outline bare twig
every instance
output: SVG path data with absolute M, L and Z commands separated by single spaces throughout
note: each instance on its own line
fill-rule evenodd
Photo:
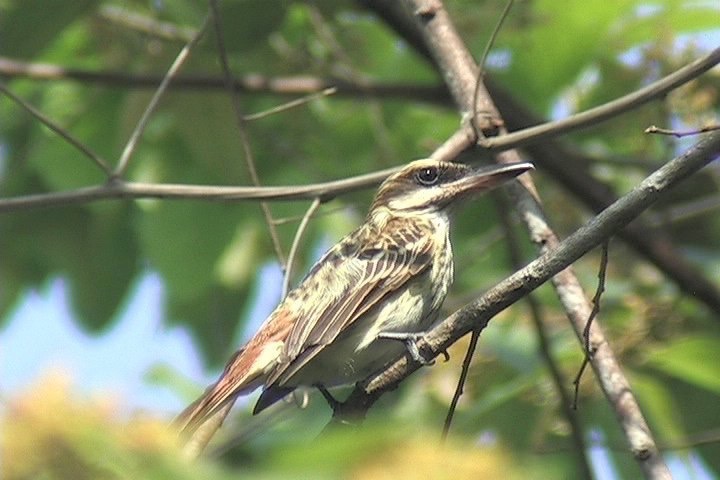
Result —
M 598 284 L 594 295 L 592 301 L 593 306 L 585 327 L 582 333 L 585 340 L 585 348 L 587 356 L 592 356 L 592 352 L 590 348 L 589 338 L 591 325 L 594 320 L 600 312 L 600 301 L 605 289 L 606 275 L 607 271 L 609 248 L 609 239 L 601 246 L 601 257 L 598 275 Z
M 56 124 L 33 106 L 10 91 L 2 81 L 0 81 L 0 91 L 9 98 L 21 106 L 25 110 L 47 127 L 91 160 L 110 178 L 112 171 L 105 160 L 73 136 L 68 131 Z
M 203 21 L 202 25 L 190 42 L 187 43 L 179 53 L 154 93 L 126 144 L 114 173 L 114 177 L 122 177 L 129 165 L 129 161 L 137 146 L 146 128 L 151 116 L 155 112 L 160 100 L 167 90 L 169 85 L 189 56 L 191 51 L 202 37 L 209 23 L 209 19 L 207 16 Z
M 508 0 L 499 18 L 487 44 L 480 60 L 478 63 L 478 71 L 473 96 L 472 105 L 476 106 L 478 101 L 481 87 L 483 83 L 483 78 L 485 75 L 485 69 L 487 58 L 494 44 L 502 26 L 512 7 L 514 0 Z M 472 124 L 478 139 L 483 138 L 482 133 L 484 126 L 493 128 L 493 125 L 484 125 L 479 122 L 477 117 L 480 112 L 474 109 Z
M 288 257 L 283 283 L 282 294 L 281 298 L 284 298 L 287 294 L 289 290 L 289 286 L 291 279 L 292 269 L 295 258 L 300 242 L 310 220 L 321 204 L 321 199 L 316 197 L 306 212 L 301 221 L 296 232 Z
M 573 447 L 572 451 L 575 456 L 579 472 L 583 473 L 581 477 L 589 480 L 593 478 L 592 472 L 587 455 L 587 447 L 582 427 L 573 406 L 572 401 L 565 387 L 566 380 L 552 353 L 549 336 L 543 319 L 541 305 L 531 292 L 524 299 L 530 309 L 531 317 L 538 336 L 539 351 L 550 374 L 554 388 L 558 396 L 561 412 L 568 423 L 573 441 Z M 524 259 L 520 247 L 520 241 L 512 225 L 510 206 L 506 199 L 501 195 L 495 195 L 500 213 L 500 217 L 505 236 L 510 262 L 514 270 L 520 269 L 524 264 Z
M 583 128 L 596 125 L 606 120 L 614 118 L 622 113 L 632 110 L 652 100 L 663 96 L 712 68 L 720 62 L 720 47 L 661 79 L 649 85 L 617 99 L 558 121 L 546 123 L 506 135 L 479 140 L 479 145 L 489 149 L 503 148 L 511 143 L 514 149 L 531 143 L 536 143 L 540 140 L 571 132 Z
M 101 186 L 86 187 L 64 192 L 28 195 L 0 200 L 0 213 L 5 213 L 39 208 L 58 207 L 80 204 L 109 199 L 138 199 L 145 198 L 192 199 L 210 201 L 237 201 L 260 200 L 289 201 L 299 199 L 311 200 L 317 197 L 327 201 L 337 196 L 377 185 L 388 176 L 397 171 L 397 167 L 352 177 L 326 182 L 306 185 L 266 187 L 240 187 L 173 184 L 153 184 L 134 182 L 115 181 Z
M 316 99 L 332 95 L 337 92 L 337 87 L 331 87 L 325 89 L 320 92 L 312 93 L 301 98 L 296 99 L 263 111 L 252 114 L 244 115 L 243 119 L 246 121 L 251 121 L 261 119 L 271 115 L 283 112 L 310 102 Z
M 605 289 L 606 274 L 608 262 L 609 244 L 609 240 L 602 244 L 601 251 L 601 257 L 598 275 L 598 284 L 592 300 L 592 309 L 587 320 L 582 332 L 582 338 L 584 342 L 584 355 L 582 363 L 573 381 L 574 391 L 573 409 L 577 409 L 579 393 L 579 387 L 582 376 L 594 353 L 590 344 L 590 332 L 593 322 L 600 311 L 600 301 Z
M 259 74 L 250 74 L 233 79 L 233 89 L 242 93 L 269 94 L 277 96 L 305 95 L 320 92 L 329 88 L 336 88 L 339 96 L 365 98 L 369 95 L 378 98 L 404 99 L 446 104 L 449 100 L 446 89 L 441 85 L 420 85 L 409 83 L 379 83 L 368 81 L 361 84 L 337 78 L 325 78 L 307 75 L 293 76 L 267 76 Z M 132 74 L 116 71 L 104 71 L 100 72 L 66 67 L 45 63 L 31 63 L 0 56 L 0 74 L 8 78 L 27 78 L 39 81 L 73 81 L 110 87 L 120 87 L 140 89 L 155 88 L 162 80 L 162 76 L 147 74 Z M 170 86 L 171 89 L 203 90 L 226 89 L 224 77 L 189 74 L 175 78 Z
M 483 329 L 492 317 L 562 271 L 593 248 L 601 244 L 638 216 L 671 188 L 713 160 L 720 157 L 720 132 L 709 135 L 682 155 L 670 161 L 628 193 L 580 228 L 557 246 L 495 286 L 479 298 L 454 313 L 429 331 L 421 342 L 424 352 L 437 355 L 469 332 Z M 640 413 L 637 404 L 632 401 L 630 388 L 622 375 L 616 375 L 604 366 L 599 371 L 609 374 L 602 382 L 615 384 L 606 390 L 611 394 L 615 412 L 632 447 L 632 453 L 650 478 L 668 478 L 667 469 L 659 458 L 658 450 Z M 362 418 L 383 393 L 394 389 L 408 376 L 422 366 L 402 356 L 382 371 L 372 376 L 357 386 L 341 409 L 337 410 L 334 421 L 341 422 L 345 416 L 351 419 Z M 607 362 L 606 354 L 611 352 L 601 336 L 596 335 L 598 328 L 596 322 L 591 329 L 591 345 L 595 351 L 594 362 Z
M 720 130 L 720 125 L 713 125 L 702 127 L 702 128 L 685 131 L 680 131 L 661 128 L 653 125 L 645 129 L 644 133 L 649 134 L 658 134 L 674 136 L 677 138 L 681 138 L 687 136 L 692 136 L 717 130 Z
M 275 225 L 279 225 L 278 226 L 290 223 L 296 223 L 300 222 L 304 218 L 305 214 L 300 215 L 294 215 L 285 217 L 275 218 Z M 329 216 L 348 209 L 348 205 L 340 205 L 335 207 L 326 209 L 322 212 L 313 214 L 314 218 Z
M 231 98 L 247 168 L 253 183 L 256 187 L 260 186 L 260 182 L 255 165 L 254 156 L 250 144 L 239 94 L 233 87 L 233 79 L 226 52 L 223 32 L 218 4 L 218 0 L 210 0 L 209 4 L 217 43 L 218 52 L 226 88 Z M 269 205 L 263 201 L 260 205 L 276 256 L 283 271 L 287 268 L 285 258 Z
M 474 353 L 476 349 L 480 334 L 481 329 L 471 331 L 471 336 L 462 365 L 460 376 L 454 393 L 446 415 L 441 436 L 441 440 L 445 442 L 447 438 L 459 400 L 464 392 L 464 386 L 466 382 Z
M 111 199 L 139 199 L 143 198 L 192 199 L 210 201 L 250 201 L 254 200 L 289 201 L 300 199 L 312 200 L 317 197 L 326 202 L 340 195 L 376 186 L 390 175 L 398 171 L 402 167 L 395 167 L 337 180 L 313 184 L 293 186 L 259 187 L 239 187 L 172 184 L 152 184 L 136 182 L 128 182 L 118 179 L 105 185 L 75 189 L 71 191 L 28 195 L 0 200 L 0 214 L 40 208 L 60 207 Z M 452 159 L 472 144 L 473 136 L 472 130 L 468 127 L 456 132 L 433 153 L 432 158 Z
M 163 40 L 180 41 L 186 43 L 190 42 L 197 33 L 195 29 L 187 27 L 179 27 L 173 23 L 159 21 L 146 15 L 138 14 L 137 12 L 111 5 L 105 5 L 100 8 L 98 15 L 105 20 L 121 26 L 121 27 L 134 30 Z
M 461 111 L 465 112 L 480 107 L 497 116 L 497 110 L 485 88 L 481 88 L 477 106 L 471 104 L 476 84 L 477 70 L 468 51 L 456 31 L 440 0 L 407 0 L 405 4 L 408 10 L 414 13 L 417 27 L 428 50 L 431 54 Z M 667 467 L 657 452 L 657 448 L 630 388 L 601 331 L 595 323 L 593 330 L 593 340 L 603 344 L 602 358 L 593 358 L 593 365 L 608 400 L 616 412 L 632 450 L 641 467 L 648 475 L 669 476 Z M 558 245 L 558 239 L 549 227 L 537 202 L 537 195 L 528 174 L 519 178 L 528 191 L 516 187 L 511 190 L 518 209 L 527 225 L 532 239 L 539 245 L 542 252 L 546 252 Z M 553 285 L 573 325 L 577 330 L 580 319 L 587 319 L 587 315 L 583 315 L 589 308 L 580 284 L 569 268 L 553 277 Z M 498 161 L 502 163 L 518 161 L 519 155 L 514 150 L 498 154 Z M 505 129 L 500 128 L 501 135 Z
M 712 68 L 720 62 L 720 47 L 667 76 L 641 89 L 602 105 L 557 121 L 548 122 L 503 135 L 484 139 L 479 144 L 489 150 L 497 151 L 529 145 L 597 124 L 663 96 Z M 402 98 L 445 103 L 448 98 L 446 89 L 440 86 L 373 83 L 365 80 L 361 83 L 337 79 L 305 76 L 299 77 L 267 77 L 260 75 L 251 75 L 233 80 L 233 87 L 236 91 L 255 93 L 271 93 L 275 95 L 291 95 L 316 93 L 329 88 L 337 88 L 337 95 L 366 98 L 368 96 Z M 12 77 L 25 77 L 41 80 L 71 79 L 79 81 L 140 88 L 154 88 L 162 78 L 155 76 L 131 75 L 118 72 L 93 72 L 45 64 L 25 63 L 0 56 L 0 73 Z M 223 79 L 203 76 L 188 76 L 174 79 L 170 88 L 227 88 Z M 478 111 L 487 111 L 485 105 L 479 105 Z

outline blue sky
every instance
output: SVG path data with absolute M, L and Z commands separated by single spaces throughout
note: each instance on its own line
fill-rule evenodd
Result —
M 163 284 L 155 273 L 147 272 L 137 282 L 125 305 L 111 329 L 98 336 L 89 335 L 78 328 L 69 305 L 66 281 L 61 278 L 52 279 L 42 288 L 25 294 L 0 330 L 0 391 L 4 397 L 11 396 L 31 385 L 49 372 L 59 370 L 68 374 L 77 391 L 90 395 L 103 394 L 118 396 L 128 412 L 141 409 L 159 413 L 171 418 L 185 406 L 187 400 L 171 390 L 147 381 L 146 376 L 152 368 L 162 365 L 171 366 L 178 374 L 191 379 L 201 385 L 207 385 L 215 379 L 218 372 L 204 372 L 189 332 L 179 327 L 168 328 L 162 321 L 165 317 Z M 280 271 L 276 265 L 267 265 L 259 272 L 257 293 L 251 304 L 248 332 L 238 332 L 237 345 L 264 320 L 279 299 Z M 715 478 L 707 473 L 698 457 L 691 452 L 685 460 L 673 454 L 666 457 L 676 478 L 701 480 Z M 599 479 L 617 479 L 606 450 L 601 447 L 591 447 L 590 454 Z M 710 44 L 720 44 L 720 30 L 704 39 Z M 564 117 L 567 105 L 559 104 L 553 116 Z M 0 174 L 2 169 L 2 146 L 0 142 Z
M 219 372 L 205 372 L 191 336 L 186 329 L 177 326 L 169 328 L 164 324 L 164 291 L 160 276 L 148 271 L 135 284 L 124 307 L 109 330 L 99 335 L 90 335 L 79 328 L 70 308 L 66 281 L 60 277 L 49 281 L 43 289 L 26 292 L 0 332 L 0 385 L 4 395 L 15 393 L 28 387 L 49 372 L 59 371 L 69 376 L 78 392 L 89 394 L 106 394 L 119 397 L 127 412 L 141 409 L 155 412 L 172 417 L 187 405 L 187 400 L 170 389 L 147 380 L 146 376 L 154 367 L 169 366 L 176 373 L 204 386 L 214 381 Z M 239 332 L 236 342 L 239 347 L 273 309 L 280 296 L 281 272 L 277 265 L 269 264 L 258 272 L 258 282 L 264 288 L 256 288 L 256 297 L 251 299 L 247 332 Z
M 89 395 L 106 395 L 118 398 L 126 413 L 145 410 L 171 418 L 186 406 L 187 400 L 169 388 L 155 384 L 146 379 L 148 372 L 159 365 L 169 365 L 175 372 L 204 386 L 212 382 L 219 372 L 204 372 L 191 337 L 182 327 L 167 328 L 163 323 L 166 313 L 163 308 L 164 294 L 162 283 L 158 275 L 148 272 L 138 280 L 125 306 L 111 329 L 97 337 L 89 335 L 78 328 L 69 305 L 66 282 L 60 278 L 53 279 L 41 290 L 28 292 L 11 315 L 8 322 L 0 332 L 0 387 L 4 396 L 12 395 L 34 383 L 49 372 L 59 370 L 70 376 L 76 391 Z M 236 344 L 241 345 L 270 313 L 279 299 L 282 275 L 278 265 L 268 264 L 259 270 L 255 297 L 250 301 L 248 329 L 237 334 Z M 706 469 L 698 456 L 690 451 L 685 458 L 671 453 L 666 459 L 676 479 L 710 480 L 714 478 Z M 608 451 L 602 445 L 604 439 L 596 437 L 601 433 L 596 430 L 591 437 L 589 453 L 598 480 L 613 480 L 618 478 Z

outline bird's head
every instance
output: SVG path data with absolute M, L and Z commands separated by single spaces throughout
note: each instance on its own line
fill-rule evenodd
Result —
M 384 208 L 399 215 L 431 213 L 443 211 L 461 199 L 473 194 L 485 192 L 535 167 L 530 163 L 519 163 L 473 168 L 463 164 L 444 162 L 428 159 L 413 161 L 398 172 L 389 177 L 380 187 L 371 208 L 371 212 Z

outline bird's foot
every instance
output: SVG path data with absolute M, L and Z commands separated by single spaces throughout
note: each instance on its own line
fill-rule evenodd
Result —
M 314 385 L 319 391 L 325 399 L 328 404 L 335 413 L 336 409 L 342 406 L 342 403 L 336 400 L 328 390 L 322 385 Z
M 378 334 L 377 338 L 394 340 L 403 342 L 413 360 L 423 365 L 432 365 L 436 362 L 433 360 L 428 360 L 420 353 L 417 342 L 423 337 L 424 333 L 386 332 L 382 332 Z

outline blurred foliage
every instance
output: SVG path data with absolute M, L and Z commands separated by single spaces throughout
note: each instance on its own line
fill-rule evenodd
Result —
M 236 347 L 233 340 L 244 327 L 259 267 L 275 260 L 267 228 L 256 203 L 144 200 L 105 202 L 0 215 L 0 322 L 4 322 L 23 293 L 60 274 L 68 279 L 78 325 L 99 334 L 111 327 L 137 276 L 149 269 L 160 273 L 167 291 L 167 325 L 183 325 L 190 330 L 209 368 L 218 368 Z M 495 319 L 483 335 L 455 426 L 459 442 L 440 450 L 424 439 L 436 437 L 456 381 L 465 341 L 451 349 L 452 360 L 418 374 L 374 408 L 368 429 L 336 438 L 322 437 L 310 454 L 306 444 L 328 417 L 320 401 L 226 456 L 228 463 L 251 464 L 259 478 L 284 478 L 299 471 L 315 478 L 404 476 L 408 465 L 432 478 L 504 477 L 573 478 L 576 471 L 568 422 L 561 415 L 556 394 L 537 351 L 536 332 L 521 304 Z M 516 3 L 489 57 L 489 69 L 496 82 L 543 116 L 565 115 L 608 101 L 666 75 L 712 48 L 718 37 L 718 6 L 712 2 L 571 0 L 562 4 L 548 0 Z M 720 375 L 713 359 L 720 346 L 719 319 L 624 247 L 614 241 L 601 319 L 662 443 L 674 445 L 720 426 Z M 343 97 L 337 94 L 246 124 L 261 183 L 268 185 L 309 184 L 364 173 L 425 156 L 459 126 L 459 115 L 450 105 L 367 96 Z M 432 68 L 377 17 L 351 1 L 319 2 L 230 0 L 221 3 L 222 24 L 231 67 L 237 75 L 311 75 L 355 81 L 434 85 L 440 81 Z M 64 386 L 51 381 L 9 404 L 4 438 L 6 478 L 225 478 L 228 471 L 204 465 L 190 467 L 177 460 L 170 438 L 151 420 L 121 420 L 110 408 L 72 398 Z M 0 0 L 0 56 L 102 72 L 163 75 L 184 43 L 130 22 L 136 18 L 185 30 L 198 28 L 207 13 L 205 3 L 189 0 L 154 2 Z M 223 185 L 250 185 L 231 103 L 223 90 L 171 90 L 162 100 L 125 174 L 131 181 Z M 595 158 L 589 171 L 621 194 L 693 141 L 642 135 L 649 124 L 690 129 L 718 121 L 720 76 L 717 68 L 659 101 L 568 137 L 568 143 Z M 99 83 L 16 78 L 8 86 L 114 165 L 150 98 L 152 90 Z M 3 96 L 0 100 L 0 195 L 4 198 L 103 184 L 104 174 L 68 144 Z M 720 283 L 720 217 L 717 212 L 720 173 L 715 165 L 684 183 L 647 215 L 655 235 L 667 237 L 714 281 Z M 511 270 L 493 201 L 480 201 L 462 211 L 455 227 L 456 282 L 445 308 L 448 313 L 499 280 Z M 297 279 L 317 254 L 317 246 L 334 242 L 361 220 L 371 195 L 369 191 L 343 196 L 324 206 L 309 227 L 295 270 Z M 613 416 L 588 374 L 580 386 L 580 419 L 587 433 L 598 432 L 612 448 L 611 460 L 625 479 L 637 475 Z M 503 7 L 501 2 L 454 0 L 446 6 L 478 59 Z M 565 378 L 572 379 L 583 357 L 549 287 L 538 290 L 553 349 Z M 535 176 L 549 216 L 563 235 L 587 220 L 588 212 L 540 170 Z M 215 36 L 210 32 L 192 53 L 181 74 L 220 76 Z M 307 202 L 280 202 L 271 205 L 286 254 Z M 242 95 L 244 113 L 260 112 L 284 103 L 288 97 L 267 93 Z M 588 290 L 595 288 L 598 257 L 594 253 L 576 264 L 576 271 Z M 716 441 L 695 448 L 716 472 L 720 471 L 720 449 Z M 529 258 L 533 251 L 527 242 L 521 246 Z
M 8 401 L 0 440 L 3 456 L 3 478 L 8 480 L 35 479 L 182 479 L 201 478 L 224 479 L 237 478 L 227 469 L 209 461 L 191 462 L 183 459 L 178 447 L 176 434 L 162 420 L 139 415 L 124 419 L 117 404 L 110 398 L 79 399 L 73 392 L 68 378 L 58 371 L 39 379 L 37 384 Z M 507 475 L 512 457 L 501 447 L 477 449 L 471 441 L 456 439 L 444 447 L 427 442 L 418 433 L 400 425 L 392 427 L 386 424 L 371 424 L 359 431 L 352 429 L 330 430 L 312 442 L 313 448 L 308 451 L 307 444 L 289 443 L 252 461 L 252 469 L 242 468 L 244 478 L 337 478 L 372 479 L 409 478 L 434 479 L 471 478 L 524 478 L 517 474 Z
M 7 402 L 2 434 L 3 478 L 15 480 L 33 478 L 56 479 L 123 479 L 127 478 L 186 479 L 210 476 L 214 478 L 230 478 L 230 475 L 221 475 L 219 470 L 203 465 L 182 461 L 176 445 L 176 435 L 159 419 L 139 416 L 128 420 L 122 420 L 116 404 L 109 398 L 79 399 L 72 394 L 68 377 L 55 371 L 38 380 L 37 384 Z

